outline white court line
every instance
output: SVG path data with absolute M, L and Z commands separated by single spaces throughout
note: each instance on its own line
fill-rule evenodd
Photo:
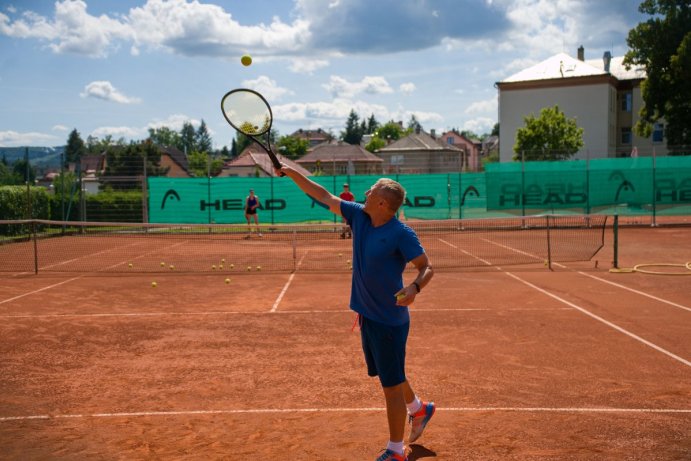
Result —
M 160 317 L 207 316 L 226 316 L 239 315 L 252 316 L 272 314 L 289 315 L 334 314 L 353 313 L 352 309 L 340 309 L 338 310 L 310 310 L 272 311 L 255 312 L 241 311 L 215 311 L 193 312 L 146 312 L 124 313 L 85 313 L 81 314 L 73 313 L 39 314 L 10 314 L 0 315 L 0 319 L 27 318 L 92 318 L 115 317 Z M 544 312 L 572 310 L 569 306 L 562 308 L 510 308 L 499 311 L 494 308 L 427 308 L 410 311 L 412 316 L 418 313 L 443 312 L 462 312 L 485 311 L 497 312 L 512 311 L 533 311 Z
M 691 367 L 691 362 L 651 342 L 646 340 L 639 336 L 593 313 L 582 307 L 568 301 L 519 277 L 512 273 L 505 271 L 503 273 L 528 286 L 560 302 L 565 304 L 594 319 L 652 348 L 682 363 L 687 366 Z M 458 249 L 454 244 L 438 239 L 452 247 Z M 475 258 L 487 264 L 490 264 L 479 258 Z M 464 253 L 469 254 L 463 250 Z M 497 267 L 498 270 L 502 269 Z
M 278 296 L 269 312 L 271 313 L 275 313 L 282 299 L 288 288 L 292 282 L 299 268 L 307 254 L 310 250 L 307 250 L 299 261 L 294 272 L 290 276 L 287 282 Z
M 385 407 L 366 407 L 364 408 L 296 408 L 274 409 L 248 409 L 214 410 L 162 411 L 153 411 L 81 414 L 55 414 L 0 417 L 0 422 L 35 420 L 68 419 L 101 418 L 134 417 L 179 416 L 204 415 L 266 414 L 303 413 L 331 413 L 380 412 L 386 411 Z M 616 408 L 564 407 L 451 407 L 443 408 L 437 407 L 436 411 L 465 413 L 474 412 L 513 412 L 536 413 L 552 412 L 579 413 L 647 413 L 670 414 L 691 414 L 691 409 L 659 408 Z

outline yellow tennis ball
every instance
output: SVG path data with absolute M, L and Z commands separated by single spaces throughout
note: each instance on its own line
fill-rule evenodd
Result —
M 134 266 L 132 265 L 134 264 L 130 263 L 127 265 L 131 268 Z
M 252 267 L 251 266 L 247 266 L 247 271 L 251 271 Z
M 170 270 L 174 270 L 175 266 L 174 268 L 174 265 L 170 265 L 169 268 Z
M 402 294 L 398 294 L 396 297 L 397 300 L 401 300 L 401 299 L 405 298 L 405 294 L 401 293 Z
M 222 257 L 221 262 L 224 263 L 226 262 L 224 257 L 223 259 Z
M 241 62 L 243 66 L 250 66 L 252 63 L 252 58 L 250 55 L 246 54 L 241 57 Z
M 214 265 L 212 265 L 212 270 L 216 270 L 216 266 Z
M 225 281 L 226 284 L 229 284 L 231 280 L 228 278 L 226 278 Z
M 256 266 L 256 270 L 259 271 L 261 271 L 262 267 L 261 269 L 261 266 Z
M 162 268 L 163 267 L 165 266 L 165 262 L 161 262 L 160 264 Z
M 157 288 L 157 284 L 154 280 L 151 284 L 151 286 L 155 288 L 156 286 Z
M 338 257 L 342 257 L 342 253 L 338 253 Z
M 225 267 L 223 265 L 219 265 L 219 270 L 223 269 Z
M 347 262 L 345 263 L 350 264 L 351 262 L 351 260 L 349 259 L 345 261 Z
M 232 269 L 234 268 L 234 264 L 231 263 L 230 266 L 231 270 Z

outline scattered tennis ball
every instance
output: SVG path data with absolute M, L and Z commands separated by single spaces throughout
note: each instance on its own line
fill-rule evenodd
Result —
M 261 269 L 261 266 L 256 266 L 256 270 L 259 271 L 261 271 L 262 267 Z
M 232 281 L 228 278 L 226 278 L 225 281 L 226 284 L 228 284 Z
M 216 265 L 212 265 L 212 270 L 216 270 Z
M 251 271 L 252 267 L 251 266 L 247 266 L 247 271 Z
M 234 268 L 234 264 L 231 263 L 230 266 L 231 270 L 232 269 Z
M 127 265 L 131 268 L 134 266 L 132 265 L 134 264 L 130 263 Z
M 169 268 L 170 270 L 174 270 L 175 269 L 174 265 L 170 265 Z
M 166 265 L 165 262 L 161 262 L 160 265 L 162 267 L 164 267 Z
M 342 257 L 342 253 L 338 253 L 338 257 Z
M 225 267 L 223 265 L 219 265 L 219 270 L 221 270 Z
M 225 258 L 222 258 L 221 261 L 223 263 L 225 263 Z
M 153 288 L 157 287 L 157 284 L 154 280 L 152 283 L 151 281 L 151 285 Z
M 345 261 L 347 262 L 345 263 L 350 264 L 351 262 L 351 260 L 349 259 Z
M 250 66 L 252 63 L 252 58 L 250 55 L 246 54 L 241 57 L 241 62 L 243 66 Z

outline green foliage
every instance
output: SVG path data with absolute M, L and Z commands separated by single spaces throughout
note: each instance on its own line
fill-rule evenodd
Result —
M 106 155 L 106 168 L 101 181 L 104 189 L 120 190 L 137 189 L 141 189 L 141 177 L 148 176 L 163 176 L 166 172 L 165 168 L 160 167 L 160 163 L 161 155 L 157 147 L 150 141 L 137 142 L 133 142 L 126 146 L 111 148 Z M 121 177 L 127 177 L 132 179 L 122 181 Z M 146 157 L 146 168 L 143 164 Z M 111 180 L 109 177 L 118 177 Z
M 149 128 L 149 138 L 151 142 L 157 145 L 171 147 L 175 147 L 182 150 L 181 137 L 179 133 L 167 127 L 163 126 L 158 128 Z
M 195 138 L 195 147 L 197 151 L 211 153 L 212 149 L 212 141 L 206 124 L 203 118 L 199 127 L 197 130 Z
M 45 188 L 37 187 L 30 187 L 28 191 L 26 186 L 0 186 L 0 216 L 8 220 L 31 219 L 49 219 L 50 215 L 50 198 L 48 193 Z M 29 194 L 31 198 L 31 212 L 29 215 Z
M 196 144 L 196 132 L 191 122 L 185 122 L 180 132 L 180 146 L 177 147 L 182 151 L 188 154 L 195 150 Z
M 373 153 L 387 145 L 386 144 L 386 141 L 378 137 L 374 136 L 373 136 L 370 141 L 365 147 L 366 150 Z
M 283 155 L 294 160 L 299 158 L 305 155 L 309 147 L 309 141 L 306 139 L 289 136 L 283 136 L 278 141 L 279 152 Z
M 86 146 L 79 133 L 75 128 L 70 133 L 68 137 L 67 144 L 65 148 L 65 159 L 66 167 L 68 163 L 75 163 L 81 157 L 86 154 Z
M 653 123 L 665 118 L 667 144 L 671 151 L 674 146 L 691 146 L 691 58 L 691 3 L 687 0 L 644 0 L 639 7 L 639 11 L 653 17 L 639 24 L 628 33 L 627 42 L 630 49 L 623 60 L 626 65 L 640 65 L 646 70 L 647 77 L 640 87 L 644 104 L 639 113 L 640 119 L 635 128 L 639 135 L 647 137 L 651 135 Z
M 197 177 L 217 176 L 221 172 L 223 165 L 223 160 L 220 158 L 211 158 L 210 155 L 205 152 L 197 152 L 195 151 L 188 155 L 189 170 Z
M 139 191 L 114 191 L 112 192 L 101 192 L 97 194 L 87 194 L 85 197 L 86 203 L 86 207 L 89 211 L 88 216 L 88 221 L 96 221 L 107 222 L 113 220 L 113 216 L 117 216 L 117 221 L 122 222 L 141 222 L 143 215 L 142 193 Z
M 341 132 L 341 139 L 345 142 L 349 144 L 356 145 L 360 144 L 363 135 L 363 131 L 359 123 L 359 117 L 357 113 L 356 113 L 352 108 L 346 123 L 345 131 Z
M 514 160 L 562 160 L 572 157 L 583 145 L 583 129 L 578 127 L 574 119 L 567 119 L 564 113 L 559 110 L 558 106 L 542 108 L 539 118 L 531 115 L 524 118 L 526 126 L 517 130 L 514 148 Z

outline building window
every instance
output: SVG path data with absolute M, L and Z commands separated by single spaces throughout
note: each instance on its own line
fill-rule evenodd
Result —
M 664 124 L 659 123 L 655 123 L 654 126 L 652 135 L 652 139 L 654 143 L 659 143 L 663 142 L 664 138 Z
M 632 143 L 632 132 L 630 127 L 622 127 L 621 130 L 621 144 L 627 145 Z
M 632 112 L 632 93 L 630 92 L 626 92 L 622 94 L 621 103 L 621 111 L 628 112 Z
M 454 144 L 454 137 L 449 136 L 448 138 L 447 136 L 447 144 L 452 145 Z

